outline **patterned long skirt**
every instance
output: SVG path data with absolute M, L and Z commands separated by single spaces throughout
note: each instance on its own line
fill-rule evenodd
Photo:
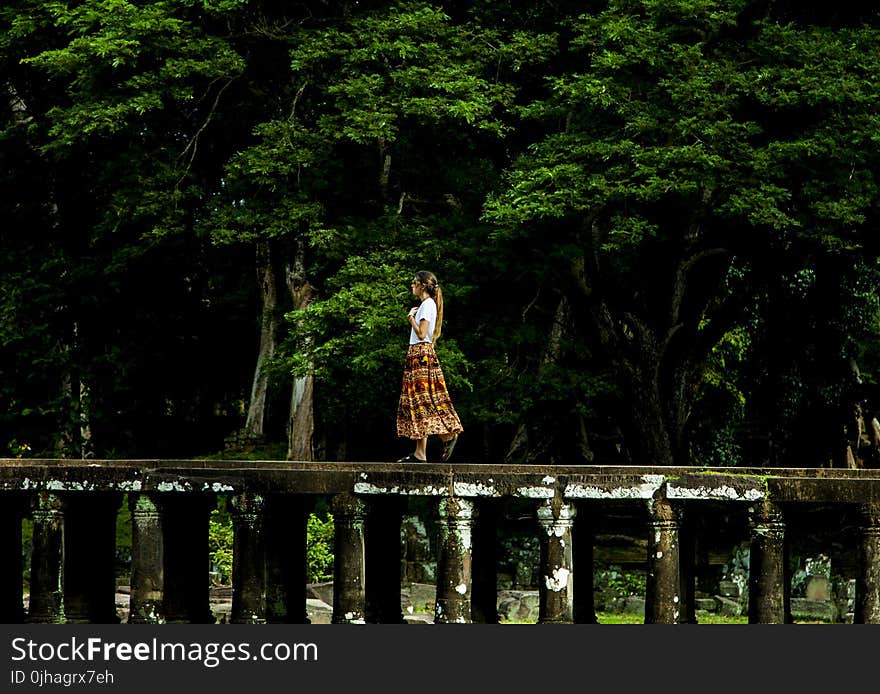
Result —
M 431 343 L 419 343 L 409 346 L 403 376 L 397 416 L 397 436 L 413 439 L 420 439 L 433 434 L 456 434 L 462 432 L 463 428 L 448 393 L 439 360 Z

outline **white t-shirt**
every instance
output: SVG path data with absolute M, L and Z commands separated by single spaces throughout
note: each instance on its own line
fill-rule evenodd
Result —
M 420 321 L 424 319 L 428 321 L 428 330 L 425 340 L 420 340 L 415 330 L 411 328 L 409 344 L 416 344 L 422 342 L 433 343 L 433 337 L 437 315 L 437 307 L 435 301 L 430 297 L 423 300 L 414 318 L 415 325 L 419 325 Z

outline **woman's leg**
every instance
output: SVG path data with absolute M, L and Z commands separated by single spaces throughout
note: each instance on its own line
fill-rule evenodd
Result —
M 426 460 L 426 451 L 427 437 L 416 440 L 416 445 L 415 449 L 414 456 L 422 460 Z

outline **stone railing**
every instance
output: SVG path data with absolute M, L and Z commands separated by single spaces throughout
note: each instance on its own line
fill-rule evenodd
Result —
M 0 459 L 0 621 L 7 623 L 115 623 L 115 522 L 126 494 L 132 527 L 129 623 L 214 622 L 209 602 L 209 517 L 219 493 L 230 496 L 234 531 L 232 623 L 306 623 L 306 523 L 315 496 L 330 496 L 334 522 L 333 623 L 401 622 L 400 522 L 406 496 L 415 495 L 434 498 L 439 531 L 434 623 L 496 621 L 496 545 L 493 509 L 499 499 L 532 499 L 540 546 L 539 623 L 594 622 L 592 517 L 610 504 L 636 508 L 645 518 L 647 580 L 645 621 L 652 624 L 693 621 L 692 537 L 682 531 L 683 520 L 720 505 L 740 511 L 748 518 L 750 547 L 749 622 L 778 623 L 789 621 L 789 585 L 786 567 L 786 515 L 816 506 L 844 505 L 859 517 L 855 623 L 879 623 L 880 615 L 880 470 L 468 465 L 141 460 L 84 461 Z M 29 609 L 23 609 L 22 593 L 22 518 L 33 521 Z

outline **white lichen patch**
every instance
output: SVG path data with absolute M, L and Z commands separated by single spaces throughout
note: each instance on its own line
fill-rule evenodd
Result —
M 217 482 L 210 484 L 205 482 L 203 486 L 203 490 L 210 490 L 214 492 L 235 491 L 234 487 L 223 483 Z
M 52 492 L 86 492 L 95 489 L 95 484 L 92 482 L 66 482 L 63 480 L 50 480 L 42 487 Z
M 701 486 L 697 487 L 680 487 L 668 484 L 666 497 L 678 499 L 725 499 L 735 501 L 756 501 L 765 498 L 765 494 L 762 490 L 753 488 L 741 491 L 727 485 L 723 485 L 716 487 Z
M 157 490 L 161 492 L 177 491 L 178 492 L 192 491 L 192 485 L 188 482 L 183 484 L 176 482 L 162 482 L 157 485 Z
M 561 567 L 554 569 L 552 576 L 545 576 L 545 583 L 548 590 L 555 592 L 559 592 L 567 588 L 570 571 L 566 568 Z
M 656 557 L 657 559 L 661 559 L 663 556 L 663 552 L 661 551 L 657 551 L 656 553 Z
M 359 482 L 354 484 L 354 492 L 358 494 L 380 494 L 397 493 L 397 487 L 390 488 L 386 487 L 380 487 L 371 483 Z
M 457 592 L 462 595 L 465 595 L 467 591 L 467 585 L 462 583 L 462 584 L 457 585 L 455 588 L 456 592 Z
M 547 485 L 554 484 L 556 480 L 554 477 L 548 475 L 541 479 L 542 483 Z
M 489 485 L 485 486 L 480 482 L 476 483 L 458 482 L 454 482 L 453 488 L 455 496 L 470 497 L 499 497 L 503 495 L 493 486 Z
M 408 495 L 425 496 L 438 496 L 445 495 L 449 492 L 447 487 L 435 487 L 431 485 L 425 485 L 427 486 L 404 490 L 401 493 Z
M 135 492 L 141 491 L 142 488 L 142 484 L 140 480 L 135 480 L 131 481 L 122 481 L 118 483 L 117 488 L 122 491 Z
M 378 486 L 368 482 L 356 482 L 353 491 L 357 494 L 397 494 L 419 496 L 442 496 L 448 494 L 448 487 L 436 487 L 432 485 L 427 485 L 419 487 L 402 488 L 399 486 L 384 487 Z
M 568 498 L 601 499 L 651 499 L 666 479 L 661 475 L 642 475 L 640 484 L 632 485 L 623 485 L 609 488 L 578 483 L 570 483 L 565 487 L 564 496 Z
M 554 498 L 554 489 L 549 487 L 518 487 L 515 496 L 530 498 Z

